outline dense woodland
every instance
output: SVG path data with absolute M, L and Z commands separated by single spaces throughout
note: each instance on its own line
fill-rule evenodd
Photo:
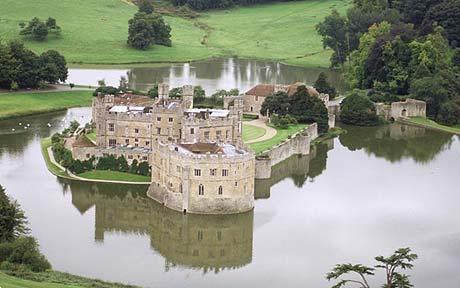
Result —
M 361 97 L 366 97 L 374 102 L 382 102 L 389 103 L 409 97 L 426 101 L 428 117 L 442 124 L 453 125 L 460 123 L 460 50 L 459 46 L 460 24 L 460 0 L 445 0 L 441 1 L 425 0 L 386 1 L 382 0 L 355 0 L 354 4 L 344 16 L 335 11 L 322 22 L 317 25 L 317 31 L 323 38 L 323 45 L 333 50 L 331 66 L 343 66 L 352 87 L 362 91 L 353 91 L 354 98 L 344 101 L 344 105 L 355 103 L 349 107 L 352 111 L 359 102 L 362 110 L 368 105 Z M 369 119 L 360 122 L 365 126 L 375 122 L 375 111 L 368 111 Z M 353 119 L 349 124 L 358 124 Z
M 181 6 L 186 5 L 192 9 L 197 10 L 221 9 L 232 7 L 236 5 L 242 5 L 242 6 L 274 2 L 278 2 L 299 1 L 297 0 L 170 0 L 176 6 Z

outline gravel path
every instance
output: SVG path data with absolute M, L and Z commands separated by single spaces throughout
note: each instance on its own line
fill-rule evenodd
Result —
M 261 137 L 247 141 L 245 144 L 249 144 L 263 141 L 268 140 L 272 138 L 277 134 L 277 130 L 271 127 L 267 126 L 264 120 L 260 119 L 256 119 L 245 123 L 248 125 L 252 125 L 257 127 L 262 128 L 266 130 L 266 133 Z

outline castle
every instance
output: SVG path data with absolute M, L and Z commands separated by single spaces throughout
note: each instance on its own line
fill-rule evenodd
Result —
M 254 192 L 255 156 L 242 144 L 242 130 L 243 100 L 237 97 L 225 99 L 226 109 L 193 109 L 193 86 L 183 86 L 181 99 L 170 99 L 169 94 L 169 84 L 160 84 L 158 88 L 158 98 L 154 99 L 147 97 L 128 94 L 119 96 L 111 95 L 99 95 L 93 99 L 92 109 L 97 138 L 94 145 L 82 145 L 77 140 L 72 147 L 73 158 L 84 160 L 94 157 L 98 158 L 107 155 L 124 156 L 130 165 L 133 161 L 148 161 L 152 169 L 152 182 L 148 191 L 148 196 L 174 210 L 200 214 L 228 214 L 249 211 L 254 207 Z

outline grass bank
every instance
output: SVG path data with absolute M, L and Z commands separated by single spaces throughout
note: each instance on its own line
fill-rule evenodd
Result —
M 269 149 L 274 146 L 279 144 L 286 140 L 288 138 L 307 127 L 309 125 L 303 124 L 296 124 L 294 125 L 290 125 L 289 128 L 285 129 L 273 128 L 277 129 L 277 134 L 272 138 L 268 140 L 249 144 L 249 146 L 253 151 L 255 154 L 259 154 Z
M 330 51 L 324 51 L 320 39 L 313 27 L 334 9 L 344 12 L 350 0 L 311 0 L 259 5 L 203 13 L 201 18 L 190 20 L 177 17 L 165 16 L 165 20 L 172 26 L 172 47 L 155 46 L 145 51 L 134 50 L 126 45 L 128 21 L 138 8 L 123 0 L 2 0 L 2 12 L 0 16 L 0 38 L 5 40 L 14 39 L 24 39 L 27 47 L 37 52 L 42 52 L 48 49 L 55 49 L 64 55 L 69 63 L 80 64 L 120 64 L 182 62 L 217 57 L 235 56 L 245 58 L 279 60 L 288 64 L 314 67 L 319 66 L 328 67 Z M 45 41 L 39 42 L 26 39 L 19 36 L 18 23 L 29 20 L 35 16 L 44 19 L 50 16 L 56 18 L 58 24 L 62 29 L 61 37 L 51 36 Z
M 77 176 L 88 179 L 115 181 L 140 182 L 150 182 L 152 177 L 135 174 L 115 171 L 95 170 L 92 171 L 90 171 L 79 174 Z
M 28 92 L 6 93 L 0 93 L 0 119 L 4 119 L 9 118 L 34 114 L 43 113 L 61 110 L 72 107 L 77 107 L 90 106 L 92 97 L 92 91 L 66 91 L 64 92 Z
M 266 131 L 265 129 L 258 127 L 245 123 L 243 123 L 243 125 L 242 138 L 244 142 L 247 141 L 253 140 L 261 137 L 265 135 Z
M 67 173 L 63 171 L 57 166 L 51 162 L 48 152 L 48 148 L 52 146 L 51 142 L 51 138 L 45 138 L 41 140 L 41 150 L 42 156 L 43 156 L 47 167 L 50 172 L 56 176 L 64 178 L 72 179 L 71 178 Z
M 460 135 L 460 125 L 452 126 L 447 126 L 439 124 L 432 120 L 426 118 L 418 117 L 412 117 L 407 120 L 401 120 L 402 124 L 403 123 L 411 124 L 424 127 L 438 130 L 446 132 Z
M 99 280 L 91 279 L 60 272 L 52 271 L 46 271 L 48 272 L 36 273 L 28 273 L 24 276 L 26 279 L 19 278 L 8 275 L 0 271 L 0 287 L 5 288 L 134 288 L 137 286 L 126 285 L 118 283 L 110 283 Z

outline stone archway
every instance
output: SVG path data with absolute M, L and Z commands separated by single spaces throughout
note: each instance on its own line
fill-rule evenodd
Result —
M 403 117 L 407 117 L 407 111 L 408 110 L 404 109 L 401 111 L 401 116 Z

